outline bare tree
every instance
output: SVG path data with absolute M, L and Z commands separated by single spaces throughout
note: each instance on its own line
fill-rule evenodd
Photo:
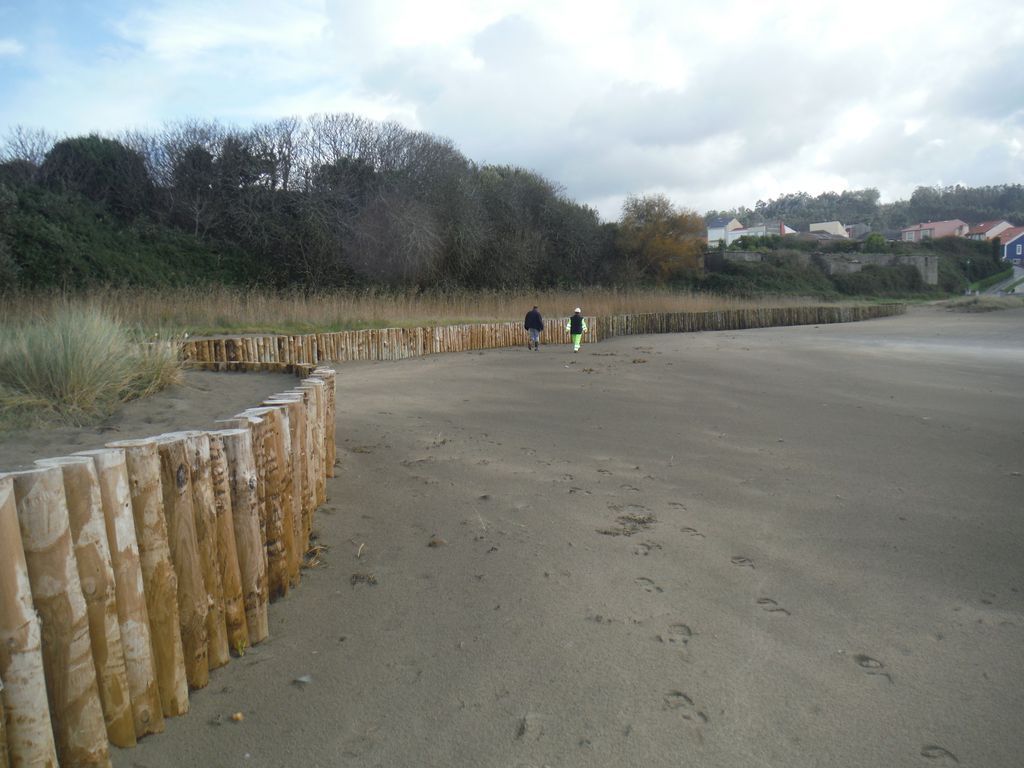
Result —
M 349 257 L 349 263 L 356 272 L 372 280 L 393 284 L 413 284 L 432 274 L 440 260 L 442 241 L 437 224 L 427 206 L 400 194 L 381 192 L 361 211 L 354 225 L 353 250 Z
M 56 143 L 60 137 L 43 129 L 32 128 L 21 125 L 15 125 L 9 132 L 0 151 L 0 162 L 19 161 L 25 161 L 38 168 L 43 162 L 48 153 Z

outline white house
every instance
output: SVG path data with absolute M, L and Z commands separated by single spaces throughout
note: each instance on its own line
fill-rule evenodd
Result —
M 726 244 L 730 245 L 741 237 L 748 236 L 759 236 L 796 234 L 797 231 L 780 222 L 768 222 L 763 224 L 732 230 L 726 233 Z
M 838 221 L 811 223 L 809 226 L 809 232 L 821 232 L 846 238 L 850 236 L 845 227 Z
M 736 218 L 719 217 L 709 222 L 707 226 L 707 239 L 709 245 L 715 245 L 722 240 L 726 240 L 726 244 L 731 241 L 728 238 L 728 233 L 742 228 L 742 224 Z

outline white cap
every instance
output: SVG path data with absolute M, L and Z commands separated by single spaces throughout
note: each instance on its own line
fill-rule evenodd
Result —
M 576 313 L 577 313 L 581 312 L 581 308 L 577 307 L 576 307 L 574 311 Z

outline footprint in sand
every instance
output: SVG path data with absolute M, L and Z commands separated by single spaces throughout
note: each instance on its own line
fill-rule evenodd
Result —
M 625 490 L 636 492 L 640 492 L 640 489 L 634 486 L 627 484 L 623 484 L 619 487 Z
M 571 487 L 568 491 L 569 494 L 575 494 L 580 493 L 588 495 L 591 495 L 591 492 L 582 488 L 576 487 Z
M 780 613 L 788 616 L 791 613 L 786 609 L 778 605 L 777 601 L 767 597 L 757 598 L 757 604 L 761 606 L 764 611 L 771 613 Z
M 733 556 L 731 559 L 731 563 L 738 566 L 743 567 L 755 568 L 754 563 L 751 559 L 744 556 Z
M 885 677 L 891 685 L 894 682 L 891 674 L 883 671 L 885 664 L 880 661 L 864 654 L 855 654 L 853 657 L 854 661 L 870 675 L 875 675 Z
M 708 716 L 702 711 L 698 710 L 692 698 L 685 693 L 677 690 L 673 690 L 664 695 L 664 704 L 666 709 L 678 711 L 684 719 L 701 724 L 708 723 Z
M 672 623 L 668 628 L 664 636 L 657 636 L 664 642 L 670 644 L 676 644 L 686 646 L 693 635 L 691 628 L 686 623 Z
M 679 502 L 673 502 L 668 502 L 668 506 L 675 508 L 683 509 L 687 509 L 685 505 Z
M 695 537 L 704 538 L 704 534 L 691 527 L 687 526 L 680 527 L 680 531 L 688 535 Z
M 663 549 L 661 545 L 654 542 L 642 542 L 635 545 L 633 550 L 633 554 L 647 556 L 655 549 L 659 550 Z
M 655 584 L 654 581 L 646 577 L 638 577 L 634 581 L 645 589 L 644 590 L 650 593 L 660 593 L 664 592 L 663 588 Z
M 919 753 L 924 757 L 934 760 L 948 760 L 959 765 L 959 760 L 953 753 L 938 745 L 924 745 Z
M 612 475 L 613 473 L 607 469 L 599 468 L 597 472 L 604 475 Z

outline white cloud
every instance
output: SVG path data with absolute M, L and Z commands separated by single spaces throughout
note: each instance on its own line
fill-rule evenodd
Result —
M 225 51 L 277 52 L 284 51 L 300 51 L 310 45 L 314 48 L 329 21 L 319 8 L 320 3 L 292 2 L 286 6 L 270 2 L 230 2 L 213 5 L 205 2 L 187 2 L 168 5 L 148 6 L 130 15 L 118 23 L 117 27 L 125 39 L 142 46 L 146 53 L 159 59 L 177 61 Z
M 19 56 L 25 52 L 25 46 L 16 39 L 7 37 L 8 38 L 0 38 L 0 57 L 8 56 L 12 57 Z
M 144 4 L 107 23 L 121 43 L 77 56 L 59 48 L 31 54 L 14 38 L 0 39 L 0 54 L 31 61 L 32 76 L 10 81 L 0 108 L 0 124 L 34 124 L 59 132 L 123 128 L 190 116 L 242 123 L 290 114 L 350 111 L 447 136 L 477 162 L 510 163 L 534 168 L 613 219 L 627 194 L 666 190 L 680 204 L 700 210 L 746 205 L 787 192 L 877 186 L 888 196 L 943 179 L 970 179 L 974 183 L 1024 182 L 1024 5 L 998 0 L 935 0 L 923 14 L 917 3 L 780 0 L 726 0 L 712 4 L 671 0 L 455 0 L 431 4 L 402 0 L 296 0 L 287 4 L 273 0 L 166 0 Z

